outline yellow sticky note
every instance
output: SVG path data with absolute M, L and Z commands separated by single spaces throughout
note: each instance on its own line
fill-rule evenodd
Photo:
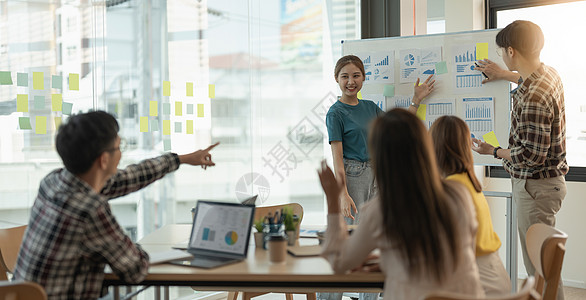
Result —
M 485 142 L 495 147 L 499 147 L 500 145 L 494 131 L 491 131 L 483 135 L 483 138 Z
M 193 82 L 187 82 L 186 85 L 186 96 L 193 96 Z
M 209 98 L 215 98 L 215 85 L 213 84 L 209 84 Z
M 427 120 L 426 119 L 426 104 L 420 104 L 418 109 L 417 110 L 416 116 L 423 121 Z
M 488 43 L 476 43 L 476 60 L 479 60 L 488 59 Z
M 149 116 L 158 116 L 158 102 L 156 101 L 150 101 L 149 104 Z
M 163 84 L 163 96 L 170 96 L 170 81 L 164 81 Z
M 46 134 L 47 132 L 46 127 L 47 129 L 47 117 L 45 116 L 36 116 L 35 119 L 35 133 L 38 134 Z
M 362 99 L 361 91 L 360 90 L 357 94 L 357 98 L 360 99 Z
M 69 90 L 74 90 L 79 91 L 79 74 L 75 73 L 69 73 Z
M 28 95 L 26 94 L 17 94 L 17 112 L 28 112 L 29 110 Z
M 43 72 L 33 72 L 33 89 L 38 90 L 43 90 L 44 88 L 44 76 Z
M 197 107 L 197 116 L 200 117 L 204 117 L 204 104 L 198 104 Z
M 193 120 L 187 120 L 186 123 L 186 133 L 189 134 L 193 134 Z
M 170 126 L 170 120 L 163 120 L 163 135 L 170 135 L 171 131 Z
M 62 122 L 62 117 L 54 117 L 55 129 L 56 130 L 58 130 Z
M 51 104 L 52 110 L 52 111 L 57 112 L 61 112 L 62 110 L 62 95 L 60 94 L 53 94 L 51 95 L 52 101 L 52 106 Z
M 148 132 L 148 117 L 140 117 L 140 132 Z
M 175 115 L 178 116 L 182 116 L 182 102 L 178 101 L 176 102 L 175 103 Z

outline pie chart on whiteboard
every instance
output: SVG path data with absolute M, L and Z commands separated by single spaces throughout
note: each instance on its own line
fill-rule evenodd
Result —
M 258 195 L 257 204 L 261 204 L 265 202 L 268 198 L 270 191 L 270 187 L 269 182 L 266 177 L 261 174 L 254 172 L 243 175 L 237 182 L 235 187 L 235 191 L 237 199 L 241 202 L 250 197 L 254 195 Z

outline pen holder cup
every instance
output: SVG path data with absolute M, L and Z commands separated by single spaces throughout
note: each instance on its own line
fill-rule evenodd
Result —
M 267 242 L 271 234 L 272 235 L 278 235 L 282 236 L 286 239 L 285 229 L 283 224 L 265 224 L 263 227 L 263 249 L 267 249 Z
M 269 259 L 271 263 L 281 263 L 285 262 L 286 258 L 287 250 L 287 239 L 285 236 L 278 234 L 269 234 L 267 240 L 269 255 Z

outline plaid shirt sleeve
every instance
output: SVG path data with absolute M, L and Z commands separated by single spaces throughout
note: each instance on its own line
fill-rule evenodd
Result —
M 143 280 L 147 273 L 149 257 L 147 253 L 138 245 L 133 243 L 128 236 L 125 235 L 122 229 L 116 221 L 106 200 L 102 200 L 104 204 L 99 206 L 95 212 L 90 215 L 90 220 L 86 223 L 88 227 L 85 233 L 84 246 L 88 256 L 98 255 L 104 259 L 109 264 L 116 275 L 121 279 L 130 283 L 137 283 Z
M 173 153 L 167 153 L 167 154 L 154 158 L 145 160 L 137 164 L 131 165 L 124 169 L 120 170 L 108 180 L 101 192 L 102 195 L 110 199 L 126 195 L 137 190 L 141 189 L 159 179 L 163 177 L 167 174 L 178 169 L 180 163 L 177 154 Z
M 511 157 L 513 165 L 522 168 L 538 167 L 543 165 L 547 158 L 547 155 L 550 148 L 551 134 L 551 126 L 553 119 L 553 113 L 547 104 L 547 99 L 542 90 L 538 88 L 530 90 L 527 96 L 527 100 L 523 102 L 522 107 L 519 108 L 521 112 L 519 116 L 516 133 L 516 137 L 517 145 L 511 148 Z

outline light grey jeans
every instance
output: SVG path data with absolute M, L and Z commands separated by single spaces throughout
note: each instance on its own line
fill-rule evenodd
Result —
M 511 178 L 513 198 L 517 207 L 517 212 L 518 228 L 524 263 L 528 275 L 535 275 L 535 269 L 528 256 L 526 245 L 526 233 L 529 227 L 536 223 L 542 223 L 555 227 L 556 220 L 555 216 L 560 209 L 566 194 L 566 185 L 564 176 L 540 179 L 525 179 Z M 560 277 L 557 299 L 564 300 L 562 279 Z
M 372 198 L 376 193 L 376 189 L 373 171 L 369 162 L 362 162 L 354 160 L 344 159 L 344 166 L 346 177 L 346 183 L 349 195 L 354 201 L 357 208 L 359 210 L 361 205 Z M 343 293 L 317 293 L 317 299 L 324 300 L 338 300 L 342 299 Z M 374 300 L 378 299 L 378 293 L 359 293 L 358 295 L 359 300 Z M 348 225 L 354 225 L 359 223 L 360 211 L 356 214 L 352 213 L 355 218 L 354 220 L 344 217 L 345 220 Z

